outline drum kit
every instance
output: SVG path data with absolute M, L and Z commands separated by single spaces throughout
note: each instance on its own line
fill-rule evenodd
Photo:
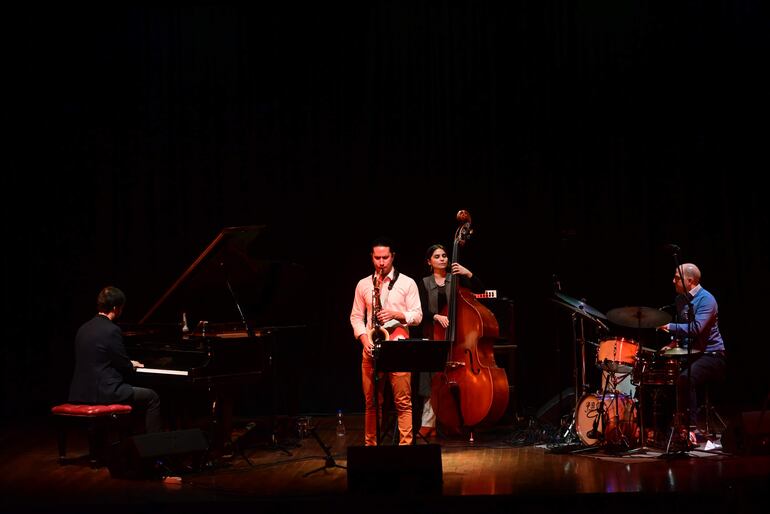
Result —
M 675 387 L 688 352 L 678 347 L 661 352 L 640 345 L 643 330 L 654 329 L 671 321 L 670 314 L 654 308 L 639 306 L 615 308 L 605 314 L 575 298 L 556 291 L 554 302 L 573 311 L 573 323 L 577 315 L 581 316 L 581 331 L 573 330 L 577 355 L 579 349 L 583 381 L 582 396 L 576 395 L 576 406 L 569 432 L 574 433 L 586 449 L 607 447 L 615 449 L 644 450 L 647 440 L 668 449 L 671 445 L 675 422 L 679 415 Z M 619 326 L 638 330 L 638 341 L 630 338 L 605 336 L 596 343 L 585 341 L 582 329 L 582 320 L 587 320 L 605 334 L 610 332 L 603 319 Z M 596 347 L 595 364 L 602 372 L 602 385 L 599 391 L 589 392 L 585 379 L 585 342 Z M 650 429 L 644 426 L 651 420 Z

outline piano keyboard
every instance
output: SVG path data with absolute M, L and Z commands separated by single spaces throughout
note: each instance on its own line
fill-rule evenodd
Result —
M 145 368 L 136 368 L 136 372 L 140 373 L 155 374 L 174 375 L 185 376 L 189 375 L 188 371 L 183 370 L 163 369 L 149 368 L 143 367 Z

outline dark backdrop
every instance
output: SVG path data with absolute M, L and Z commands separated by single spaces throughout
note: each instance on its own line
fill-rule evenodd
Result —
M 704 286 L 716 295 L 732 368 L 729 389 L 735 405 L 758 406 L 768 390 L 768 350 L 762 292 L 768 278 L 768 218 L 763 180 L 767 162 L 768 37 L 766 9 L 757 1 L 649 5 L 645 2 L 541 2 L 365 3 L 353 6 L 287 4 L 247 8 L 201 6 L 193 8 L 62 7 L 9 10 L 8 82 L 11 156 L 5 178 L 3 271 L 6 311 L 11 313 L 2 350 L 2 402 L 11 417 L 45 412 L 52 403 L 65 399 L 73 362 L 72 341 L 78 325 L 93 315 L 95 294 L 106 284 L 118 285 L 129 297 L 125 320 L 139 319 L 224 226 L 266 224 L 270 230 L 265 249 L 276 258 L 303 266 L 307 274 L 292 292 L 297 307 L 286 316 L 310 324 L 308 338 L 291 350 L 292 384 L 298 391 L 300 411 L 362 410 L 358 346 L 347 321 L 356 281 L 369 272 L 368 242 L 384 233 L 397 240 L 397 267 L 415 279 L 425 274 L 423 251 L 437 240 L 451 245 L 457 209 L 470 210 L 476 231 L 460 259 L 515 306 L 517 370 L 509 379 L 517 386 L 520 408 L 530 412 L 572 382 L 570 311 L 550 301 L 555 273 L 567 293 L 604 312 L 625 305 L 660 306 L 672 301 L 673 258 L 661 245 L 679 244 L 683 259 L 701 266 Z M 646 344 L 663 344 L 648 331 L 638 337 Z

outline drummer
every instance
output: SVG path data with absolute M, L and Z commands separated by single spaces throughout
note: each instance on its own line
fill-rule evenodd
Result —
M 697 401 L 697 390 L 706 384 L 724 382 L 726 375 L 726 356 L 724 343 L 718 327 L 718 308 L 716 298 L 700 285 L 701 273 L 696 264 L 686 263 L 675 270 L 673 282 L 677 295 L 676 299 L 677 315 L 675 322 L 662 325 L 657 328 L 673 335 L 672 343 L 662 348 L 661 352 L 670 354 L 677 346 L 684 350 L 690 345 L 690 354 L 693 358 L 689 368 L 689 377 L 687 366 L 679 376 L 677 383 L 677 396 L 679 408 L 685 415 L 691 427 L 696 423 Z

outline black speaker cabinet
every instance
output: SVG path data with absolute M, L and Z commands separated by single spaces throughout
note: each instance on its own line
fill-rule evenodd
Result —
M 765 411 L 749 411 L 743 412 L 729 420 L 721 439 L 723 449 L 728 452 L 738 454 L 770 454 L 770 410 Z
M 114 447 L 108 467 L 112 476 L 127 478 L 156 478 L 160 476 L 176 475 L 199 469 L 203 455 L 208 450 L 208 440 L 201 429 L 189 429 L 166 432 L 160 432 L 133 436 Z
M 442 494 L 442 475 L 441 446 L 434 444 L 423 445 L 383 446 L 350 446 L 347 450 L 347 471 L 348 491 L 356 493 L 401 494 L 413 495 L 432 494 Z

